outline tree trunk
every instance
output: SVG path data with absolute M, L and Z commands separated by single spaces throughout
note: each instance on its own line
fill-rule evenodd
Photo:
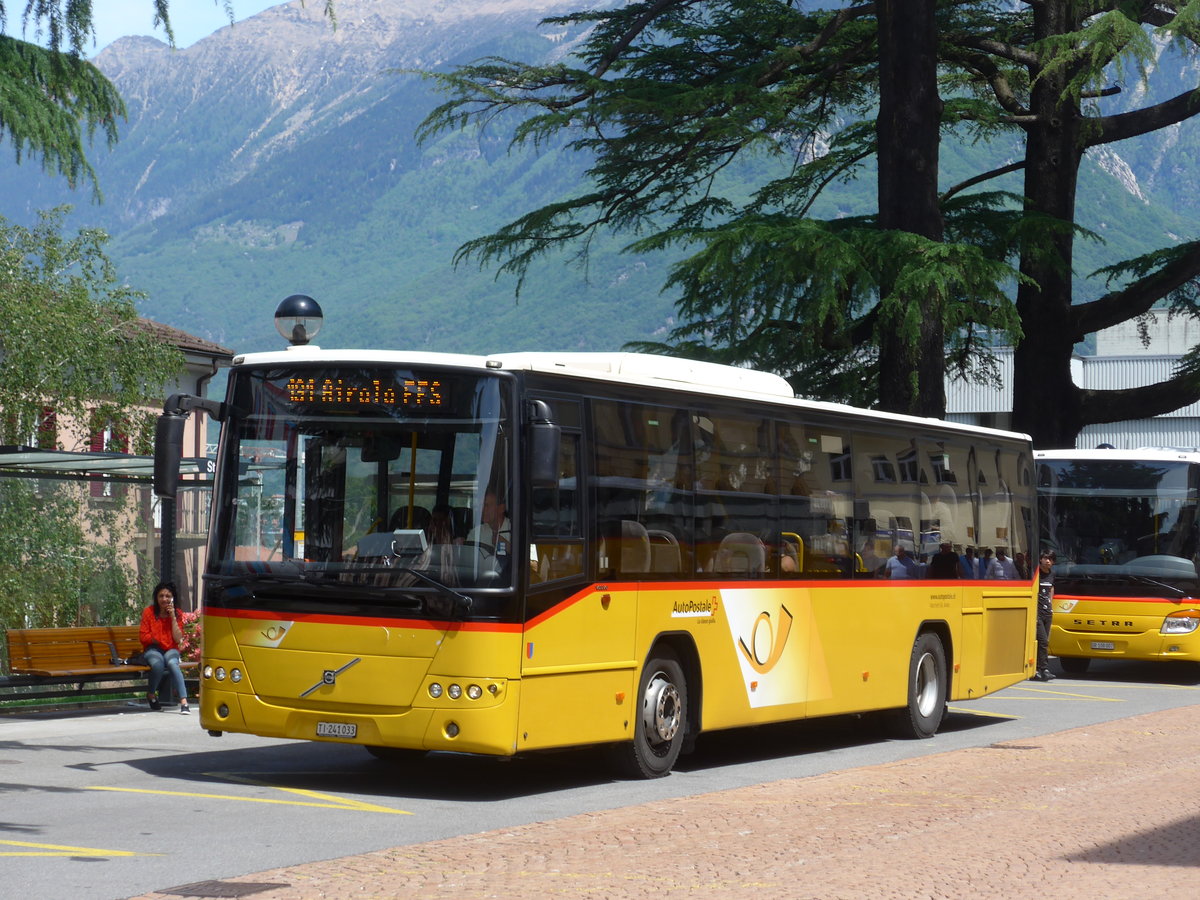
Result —
M 935 24 L 936 0 L 880 0 L 877 6 L 880 59 L 880 110 L 877 122 L 879 226 L 882 230 L 908 231 L 940 242 L 944 234 L 937 190 L 941 105 L 937 90 L 937 34 Z M 921 312 L 919 337 L 914 341 L 902 332 L 903 310 L 882 318 L 880 325 L 880 405 L 887 410 L 942 418 L 945 409 L 943 312 L 940 297 L 907 297 L 902 305 L 917 304 Z M 881 278 L 881 291 L 885 294 L 893 287 L 886 272 Z
M 1071 377 L 1070 365 L 1077 325 L 1071 309 L 1073 293 L 1072 264 L 1076 185 L 1082 155 L 1081 118 L 1072 101 L 1063 100 L 1067 75 L 1061 71 L 1041 74 L 1031 92 L 1031 109 L 1036 120 L 1027 129 L 1025 180 L 1026 210 L 1061 221 L 1063 228 L 1053 236 L 1030 239 L 1021 249 L 1020 271 L 1035 283 L 1019 285 L 1016 304 L 1025 334 L 1014 350 L 1013 393 L 1013 429 L 1029 433 L 1037 449 L 1072 448 L 1083 423 L 1081 396 Z M 1054 0 L 1034 7 L 1035 40 L 1065 33 L 1075 28 L 1066 9 L 1069 4 Z

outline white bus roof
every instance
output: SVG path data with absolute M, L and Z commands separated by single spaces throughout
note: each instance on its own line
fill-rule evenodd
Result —
M 1179 461 L 1200 463 L 1200 451 L 1186 448 L 1139 448 L 1131 450 L 1123 449 L 1052 450 L 1036 451 L 1035 458 L 1039 460 L 1116 461 L 1141 462 L 1174 462 Z
M 489 371 L 522 371 L 564 375 L 623 384 L 633 384 L 719 396 L 785 403 L 796 407 L 891 422 L 906 421 L 921 427 L 933 427 L 968 434 L 982 434 L 1028 441 L 1028 435 L 995 429 L 854 407 L 848 405 L 797 398 L 787 380 L 776 374 L 732 366 L 657 355 L 622 352 L 544 352 L 520 351 L 482 356 L 421 351 L 324 350 L 311 344 L 275 351 L 237 355 L 233 361 L 234 368 L 248 365 L 287 366 L 299 363 L 409 365 L 448 366 Z

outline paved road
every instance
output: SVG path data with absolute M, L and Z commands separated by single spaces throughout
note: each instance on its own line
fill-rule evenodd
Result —
M 272 741 L 237 735 L 209 739 L 190 718 L 132 708 L 78 716 L 0 716 L 0 857 L 0 898 L 57 895 L 99 900 L 131 896 L 392 897 L 638 896 L 649 883 L 655 896 L 727 896 L 731 884 L 761 883 L 760 896 L 977 896 L 981 886 L 960 879 L 940 895 L 922 879 L 923 868 L 958 871 L 976 852 L 1000 861 L 994 847 L 1023 829 L 1035 844 L 1018 848 L 1011 871 L 1026 871 L 1048 842 L 1047 860 L 1055 860 L 1054 827 L 1038 820 L 1058 807 L 1019 799 L 1020 786 L 997 781 L 986 795 L 953 785 L 955 772 L 985 780 L 1008 763 L 1034 761 L 1069 728 L 1088 737 L 1144 713 L 1167 713 L 1200 702 L 1200 668 L 1126 666 L 1045 685 L 1028 682 L 969 704 L 955 704 L 941 734 L 931 741 L 887 741 L 870 721 L 845 718 L 706 735 L 673 776 L 649 782 L 615 782 L 594 753 L 556 754 L 508 763 L 436 754 L 415 769 L 396 769 L 349 745 Z M 1151 782 L 1134 799 L 1153 798 L 1156 821 L 1170 822 L 1177 808 L 1195 809 L 1185 797 L 1195 760 L 1184 750 L 1150 744 L 1143 754 L 1155 764 L 1126 770 Z M 894 879 L 839 885 L 823 865 L 860 872 L 867 857 L 885 859 Z M 1034 766 L 1015 780 L 1057 799 Z M 1099 809 L 1112 803 L 1109 790 L 1070 790 Z M 888 855 L 898 848 L 915 855 L 917 880 L 911 882 L 900 861 Z M 887 815 L 892 808 L 911 811 L 912 833 Z M 1064 779 L 1093 777 L 1068 761 L 1058 774 Z M 909 775 L 924 760 L 940 760 L 930 774 Z M 923 795 L 911 796 L 910 776 L 924 782 Z M 988 823 L 1003 826 L 999 839 L 980 830 Z M 1001 814 L 1023 812 L 1020 829 Z M 1106 824 L 1103 837 L 1123 833 Z M 1011 870 L 998 863 L 989 876 Z
M 138 899 L 252 897 L 258 900 L 347 900 L 363 898 L 677 898 L 937 898 L 1088 897 L 1179 898 L 1195 889 L 1200 850 L 1200 706 L 1178 708 L 1047 735 L 844 771 L 634 806 L 262 872 L 219 881 L 166 888 Z

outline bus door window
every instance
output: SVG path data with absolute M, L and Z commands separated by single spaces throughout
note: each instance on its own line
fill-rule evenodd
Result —
M 530 554 L 531 580 L 545 582 L 582 575 L 584 568 L 581 499 L 578 482 L 578 468 L 580 437 L 579 427 L 580 419 L 578 402 L 548 399 L 552 420 L 563 429 L 559 446 L 558 479 L 554 488 L 534 487 L 531 492 L 532 534 L 533 549 Z
M 780 509 L 779 527 L 780 577 L 834 578 L 847 576 L 857 567 L 851 542 L 852 496 L 847 489 L 849 467 L 831 466 L 831 456 L 841 457 L 847 442 L 828 427 L 778 421 L 776 429 L 778 472 L 777 481 Z M 834 480 L 845 469 L 846 479 Z
M 305 560 L 328 563 L 341 561 L 346 528 L 346 495 L 347 447 L 336 441 L 323 436 L 309 438 L 305 443 L 304 454 L 305 485 L 304 490 L 304 517 L 307 524 L 305 539 Z

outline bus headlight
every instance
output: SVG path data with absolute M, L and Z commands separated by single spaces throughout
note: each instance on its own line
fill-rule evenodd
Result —
M 434 682 L 429 685 L 428 690 L 429 695 L 433 698 L 436 699 L 441 697 L 443 692 L 443 688 L 441 684 L 437 682 Z
M 1200 611 L 1192 610 L 1173 612 L 1165 618 L 1161 630 L 1162 634 L 1188 634 L 1194 632 L 1200 625 Z
M 476 684 L 470 684 L 467 689 L 467 695 L 470 700 L 478 700 L 482 695 L 482 688 Z
M 455 700 L 459 699 L 462 694 L 462 687 L 456 683 L 453 683 L 448 686 L 447 693 L 450 699 Z

